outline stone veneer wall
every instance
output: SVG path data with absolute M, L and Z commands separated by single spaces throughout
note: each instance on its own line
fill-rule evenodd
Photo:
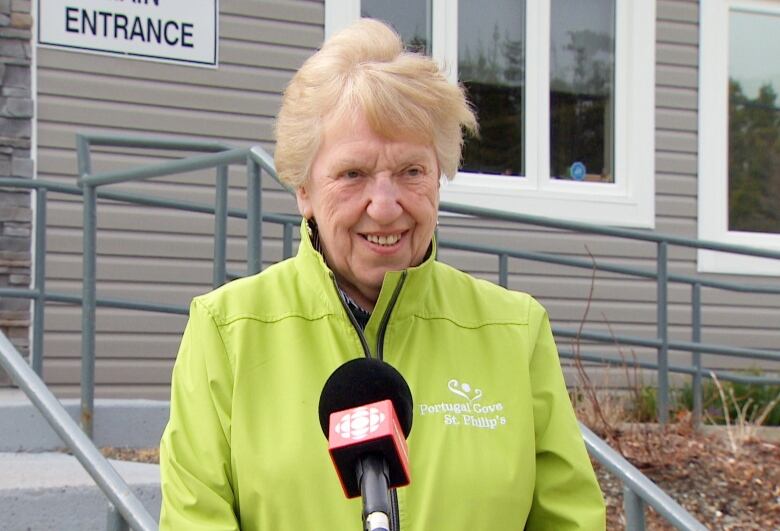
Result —
M 34 169 L 31 157 L 31 137 L 33 114 L 33 98 L 31 87 L 32 18 L 30 0 L 0 0 L 0 117 L 0 177 L 32 179 Z M 32 228 L 31 193 L 9 188 L 0 188 L 0 286 L 29 287 L 31 277 L 31 240 Z M 28 300 L 5 297 L 0 299 L 0 328 L 24 355 L 29 349 L 30 304 Z M 0 386 L 11 384 L 9 379 L 0 369 Z

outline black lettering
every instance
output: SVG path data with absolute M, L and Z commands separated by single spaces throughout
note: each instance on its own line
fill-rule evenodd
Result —
M 157 43 L 160 44 L 162 36 L 161 25 L 161 20 L 157 19 L 156 21 L 151 19 L 147 19 L 147 42 L 151 42 L 153 36 Z
M 166 43 L 172 46 L 178 44 L 179 40 L 178 34 L 174 33 L 175 37 L 173 40 L 170 39 L 169 34 L 169 30 L 172 26 L 176 32 L 179 28 L 179 27 L 177 22 L 173 21 L 169 21 L 165 23 L 164 34 Z
M 139 17 L 135 17 L 133 23 L 132 30 L 130 36 L 130 40 L 133 40 L 137 36 L 139 36 L 141 41 L 146 42 L 146 39 L 143 30 L 143 25 Z
M 78 8 L 67 7 L 65 8 L 66 14 L 66 31 L 69 32 L 79 33 L 78 26 L 71 26 L 71 22 L 78 22 L 77 16 L 73 16 L 78 12 Z
M 191 39 L 194 36 L 192 32 L 193 28 L 193 23 L 182 23 L 181 27 L 182 33 L 181 43 L 183 47 L 187 47 L 191 48 L 195 46 L 194 45 Z M 189 42 L 187 39 L 190 38 Z
M 113 15 L 111 14 L 113 13 L 100 11 L 98 14 L 101 18 L 102 20 L 103 30 L 103 34 L 104 38 L 109 36 L 108 27 L 108 19 Z
M 90 14 L 86 9 L 81 9 L 81 33 L 86 35 L 86 26 L 88 25 L 93 36 L 97 34 L 97 15 L 95 11 L 91 12 L 92 16 L 92 19 L 89 18 Z
M 117 39 L 119 38 L 119 31 L 122 30 L 124 40 L 127 40 L 128 38 L 127 28 L 128 20 L 126 16 L 122 14 L 114 14 L 114 38 Z

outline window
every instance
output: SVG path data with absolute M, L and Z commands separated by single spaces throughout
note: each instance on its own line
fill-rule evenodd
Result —
M 326 34 L 331 34 L 360 16 L 370 16 L 391 22 L 411 48 L 424 49 L 444 65 L 451 80 L 463 83 L 476 107 L 481 129 L 481 138 L 466 141 L 462 170 L 454 181 L 442 185 L 442 200 L 510 211 L 612 225 L 654 227 L 654 103 L 655 3 L 626 0 L 480 0 L 408 0 L 389 2 L 377 0 L 326 0 Z
M 780 6 L 776 2 L 756 1 L 716 0 L 701 3 L 701 15 L 699 145 L 699 238 L 764 248 L 780 251 L 780 103 L 777 98 L 780 87 L 780 63 L 766 59 L 780 57 Z M 780 275 L 780 261 L 705 251 L 699 251 L 699 270 L 710 272 Z

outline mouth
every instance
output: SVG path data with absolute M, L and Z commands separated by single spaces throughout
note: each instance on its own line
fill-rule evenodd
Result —
M 378 234 L 362 234 L 363 238 L 370 242 L 370 243 L 384 247 L 390 247 L 398 243 L 406 232 L 398 232 L 400 233 L 376 235 Z

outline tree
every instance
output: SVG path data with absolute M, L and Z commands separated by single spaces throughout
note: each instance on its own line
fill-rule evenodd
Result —
M 729 79 L 729 229 L 738 231 L 780 233 L 780 109 L 776 107 L 777 94 L 771 84 L 762 85 L 756 98 L 752 99 L 745 95 L 740 83 L 733 79 Z

